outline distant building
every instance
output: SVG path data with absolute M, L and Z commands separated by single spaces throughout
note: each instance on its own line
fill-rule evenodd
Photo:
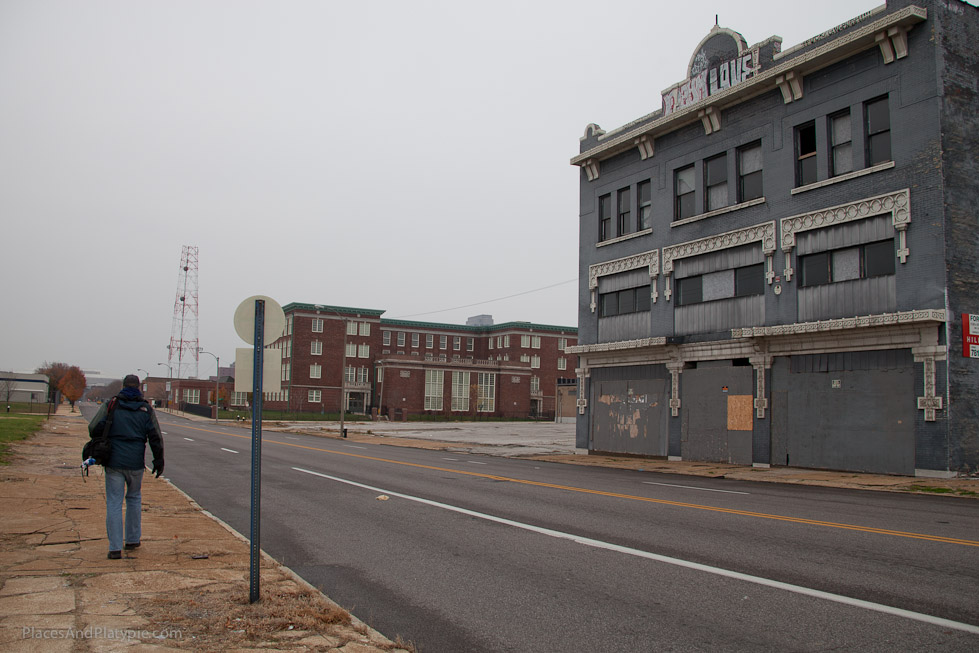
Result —
M 41 374 L 6 372 L 0 372 L 0 401 L 9 402 L 47 402 L 49 379 L 47 375 Z
M 927 476 L 947 476 L 979 467 L 979 242 L 975 208 L 979 205 L 979 88 L 979 9 L 958 0 L 894 0 L 782 52 L 779 36 L 749 45 L 738 32 L 715 26 L 693 50 L 684 79 L 663 92 L 661 108 L 611 132 L 589 124 L 572 163 L 580 167 L 580 229 L 579 344 L 567 350 L 580 356 L 577 443 L 588 450 L 762 466 L 781 465 Z
M 264 405 L 268 410 L 332 413 L 340 410 L 342 396 L 348 412 L 383 415 L 395 420 L 421 415 L 475 419 L 496 417 L 555 419 L 557 379 L 573 377 L 578 358 L 564 349 L 577 343 L 577 328 L 515 322 L 493 325 L 491 316 L 479 316 L 480 323 L 466 325 L 383 319 L 381 310 L 298 303 L 285 304 L 286 325 L 284 334 L 269 345 L 282 353 L 281 393 L 267 393 Z M 236 394 L 232 403 L 243 400 Z

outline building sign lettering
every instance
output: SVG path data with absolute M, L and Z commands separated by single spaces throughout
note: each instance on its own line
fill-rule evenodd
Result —
M 754 75 L 758 65 L 752 52 L 746 50 L 744 38 L 735 32 L 715 27 L 707 38 L 702 41 L 690 63 L 686 80 L 664 91 L 662 95 L 664 116 L 702 101 L 711 96 L 741 83 Z
M 962 314 L 963 336 L 963 356 L 967 358 L 979 358 L 979 314 Z

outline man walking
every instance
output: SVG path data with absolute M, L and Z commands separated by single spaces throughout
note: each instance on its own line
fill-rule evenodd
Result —
M 108 559 L 121 559 L 123 544 L 128 551 L 139 547 L 141 538 L 141 486 L 144 468 L 145 446 L 148 441 L 153 454 L 152 473 L 159 477 L 164 470 L 164 452 L 160 428 L 154 410 L 141 394 L 137 375 L 127 375 L 123 381 L 123 387 L 119 394 L 106 404 L 93 419 L 93 424 L 98 425 L 100 420 L 106 420 L 111 453 L 104 466 L 106 497 L 106 527 L 109 544 Z M 124 497 L 126 507 L 124 524 L 122 510 Z

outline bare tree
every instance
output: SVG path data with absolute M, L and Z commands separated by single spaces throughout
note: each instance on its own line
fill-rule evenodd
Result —
M 0 372 L 0 396 L 4 402 L 10 402 L 13 393 L 15 388 L 15 380 L 12 372 Z

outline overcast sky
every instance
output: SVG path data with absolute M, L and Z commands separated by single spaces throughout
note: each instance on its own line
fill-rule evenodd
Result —
M 306 302 L 386 310 L 384 317 L 463 324 L 470 315 L 489 313 L 497 320 L 576 326 L 578 168 L 568 165 L 588 122 L 611 130 L 661 107 L 660 91 L 684 78 L 690 55 L 715 22 L 742 33 L 749 45 L 779 34 L 785 49 L 881 4 L 872 0 L 705 2 L 534 0 L 450 1 L 0 0 L 0 293 L 0 370 L 31 371 L 45 361 L 61 361 L 115 377 L 141 368 L 163 376 L 171 330 L 182 245 L 199 246 L 199 344 L 229 364 L 241 342 L 233 330 L 233 310 L 248 296 L 264 293 L 281 303 Z M 214 374 L 213 358 L 201 356 L 199 376 Z

